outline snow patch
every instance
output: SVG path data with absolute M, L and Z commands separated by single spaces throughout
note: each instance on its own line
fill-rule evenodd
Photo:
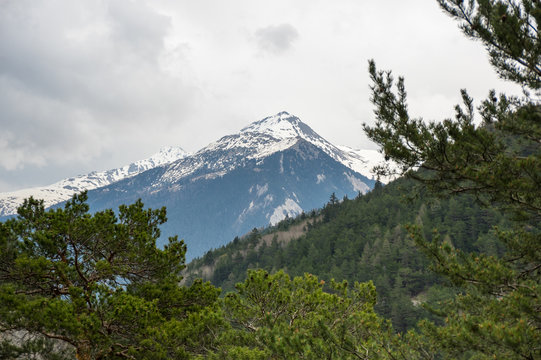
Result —
M 342 163 L 349 168 L 369 178 L 374 178 L 375 174 L 371 171 L 375 166 L 386 162 L 383 155 L 378 150 L 364 149 L 355 149 L 345 146 L 337 146 L 343 153 L 345 155 Z M 379 179 L 384 183 L 387 183 L 393 180 L 395 177 L 383 177 Z M 391 169 L 398 169 L 398 165 L 391 163 Z
M 270 217 L 270 221 L 271 225 L 274 225 L 286 217 L 286 215 L 291 217 L 302 213 L 302 208 L 293 200 L 287 197 L 284 204 L 276 208 L 273 213 Z
M 225 171 L 220 171 L 214 173 L 204 174 L 200 176 L 192 178 L 191 181 L 191 182 L 195 182 L 200 180 L 203 179 L 208 180 L 212 180 L 219 177 L 223 177 L 226 173 Z
M 257 195 L 259 197 L 266 193 L 268 190 L 268 185 L 267 183 L 263 186 L 256 185 Z
M 91 190 L 103 187 L 124 179 L 132 177 L 147 170 L 172 163 L 174 161 L 184 158 L 188 155 L 181 147 L 166 147 L 147 159 L 137 161 L 119 168 L 100 172 L 94 171 L 88 174 L 65 179 L 51 185 L 42 187 L 37 187 L 10 192 L 0 193 L 0 216 L 16 214 L 18 208 L 26 198 L 32 196 L 37 199 L 43 199 L 45 208 L 69 199 L 75 194 L 82 192 L 84 190 Z
M 251 213 L 255 211 L 260 206 L 256 206 L 256 204 L 252 201 L 251 201 L 247 209 L 246 207 L 238 217 L 236 221 L 238 225 L 239 224 L 242 224 L 247 216 Z
M 274 199 L 272 195 L 271 194 L 267 194 L 264 199 L 264 204 L 263 206 L 265 207 L 271 204 Z
M 183 187 L 179 184 L 173 184 L 169 187 L 169 191 L 173 192 L 177 192 L 181 190 L 182 188 Z M 104 189 L 107 190 L 108 192 L 108 189 Z
M 350 182 L 352 184 L 354 191 L 357 191 L 363 193 L 361 194 L 366 194 L 370 189 L 364 182 L 352 175 L 345 172 L 344 173 L 344 174 Z

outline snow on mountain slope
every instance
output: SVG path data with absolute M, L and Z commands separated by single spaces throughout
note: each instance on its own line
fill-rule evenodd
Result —
M 244 128 L 237 134 L 225 136 L 200 150 L 192 156 L 180 160 L 174 163 L 162 177 L 156 187 L 166 183 L 172 183 L 187 176 L 200 172 L 204 173 L 208 176 L 222 176 L 226 173 L 241 165 L 243 160 L 261 159 L 280 151 L 290 148 L 300 139 L 306 140 L 321 149 L 332 158 L 369 178 L 373 177 L 370 171 L 373 163 L 382 157 L 375 151 L 355 150 L 345 147 L 337 147 L 320 136 L 298 118 L 286 112 L 282 112 L 255 122 Z
M 301 213 L 303 210 L 296 201 L 290 198 L 287 198 L 284 203 L 284 204 L 279 206 L 275 208 L 273 213 L 270 217 L 270 224 L 274 225 L 282 220 L 287 216 L 293 217 Z
M 348 167 L 368 177 L 372 177 L 371 168 L 383 160 L 382 155 L 375 150 L 358 150 L 345 146 L 335 146 L 320 136 L 298 118 L 286 112 L 282 112 L 254 123 L 242 129 L 240 133 L 251 134 L 249 133 L 264 134 L 282 140 L 299 137 L 310 142 L 320 148 L 333 158 Z
M 370 170 L 381 158 L 380 154 L 372 150 L 356 150 L 343 146 L 335 146 L 320 136 L 298 118 L 284 111 L 253 123 L 242 129 L 239 133 L 225 136 L 203 148 L 194 154 L 189 155 L 179 148 L 166 148 L 148 159 L 139 161 L 118 169 L 92 173 L 63 180 L 53 185 L 0 194 L 0 217 L 16 213 L 16 209 L 24 199 L 30 196 L 44 200 L 47 207 L 68 199 L 79 191 L 100 188 L 155 167 L 168 164 L 162 175 L 152 183 L 154 191 L 169 186 L 188 176 L 192 181 L 221 177 L 251 160 L 262 160 L 275 153 L 291 148 L 301 139 L 313 144 L 335 160 L 368 178 L 374 178 Z M 357 188 L 365 190 L 360 184 L 356 184 Z M 317 181 L 323 181 L 322 174 Z
M 379 164 L 384 160 L 383 155 L 376 150 L 359 149 L 355 149 L 345 146 L 338 145 L 338 147 L 345 155 L 346 159 L 342 163 L 348 167 L 368 177 L 373 177 L 372 170 L 373 167 Z
M 349 168 L 370 178 L 375 178 L 375 174 L 372 173 L 372 169 L 376 166 L 384 162 L 384 157 L 378 150 L 360 149 L 355 149 L 345 146 L 339 146 L 338 147 L 345 155 L 345 159 L 342 163 Z M 379 178 L 379 180 L 384 183 L 388 183 L 396 177 L 390 176 Z M 389 167 L 397 169 L 391 162 Z
M 43 199 L 45 207 L 51 206 L 58 203 L 69 199 L 75 194 L 85 190 L 90 190 L 102 187 L 118 181 L 138 174 L 152 168 L 170 163 L 188 155 L 181 147 L 164 147 L 159 152 L 144 160 L 140 160 L 120 168 L 99 172 L 92 172 L 86 175 L 81 175 L 63 180 L 48 186 L 25 189 L 12 192 L 0 193 L 0 216 L 5 216 L 15 214 L 18 208 L 23 202 L 23 200 L 32 196 L 38 199 Z

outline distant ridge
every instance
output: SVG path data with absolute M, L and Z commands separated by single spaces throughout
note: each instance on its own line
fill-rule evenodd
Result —
M 152 168 L 163 165 L 182 158 L 188 154 L 181 147 L 163 147 L 159 152 L 146 159 L 137 161 L 119 168 L 100 172 L 95 171 L 85 175 L 68 178 L 47 186 L 19 190 L 11 192 L 0 193 L 0 217 L 16 214 L 17 209 L 23 202 L 23 200 L 32 196 L 36 199 L 43 199 L 46 208 L 69 199 L 75 194 L 86 190 L 90 190 L 106 186 L 125 178 L 133 176 Z

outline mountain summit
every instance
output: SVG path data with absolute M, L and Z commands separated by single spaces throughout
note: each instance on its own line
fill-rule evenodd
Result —
M 240 131 L 240 133 L 250 133 L 265 134 L 281 140 L 289 138 L 301 137 L 307 140 L 311 138 L 315 140 L 323 139 L 307 125 L 301 121 L 298 117 L 291 115 L 287 112 L 283 111 L 275 115 L 267 117 L 259 121 L 254 122 Z
M 309 142 L 322 149 L 330 156 L 336 159 L 345 157 L 343 152 L 320 136 L 298 118 L 286 112 L 281 112 L 273 116 L 267 117 L 244 128 L 238 133 L 225 136 L 203 148 L 191 156 L 174 163 L 160 180 L 168 182 L 173 182 L 195 173 L 204 173 L 206 177 L 221 176 L 239 166 L 243 165 L 247 160 L 264 158 L 278 152 L 289 148 L 302 139 Z
M 310 143 L 322 150 L 329 156 L 349 168 L 367 177 L 371 176 L 370 171 L 374 164 L 381 160 L 381 156 L 376 150 L 357 150 L 344 146 L 335 146 L 323 138 L 297 117 L 284 111 L 277 114 L 252 123 L 241 129 L 239 133 L 225 136 L 200 150 L 193 155 L 201 160 L 194 162 L 192 158 L 181 162 L 182 166 L 176 166 L 174 171 L 166 175 L 174 179 L 185 176 L 203 166 L 214 170 L 216 175 L 228 170 L 241 163 L 239 156 L 245 159 L 255 159 L 262 158 L 289 148 L 301 139 Z M 185 167 L 185 162 L 190 162 L 191 166 Z M 234 157 L 236 161 L 231 161 Z
M 382 160 L 382 156 L 378 151 L 365 149 L 361 150 L 339 145 L 337 146 L 332 144 L 326 140 L 295 116 L 284 111 L 272 116 L 259 120 L 242 129 L 240 134 L 262 134 L 270 136 L 278 140 L 285 140 L 295 138 L 301 138 L 311 143 L 320 148 L 331 157 L 348 167 L 368 177 L 371 177 L 371 169 Z

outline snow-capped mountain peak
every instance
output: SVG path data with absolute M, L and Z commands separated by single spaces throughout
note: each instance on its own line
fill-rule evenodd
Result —
M 242 134 L 255 133 L 268 135 L 280 140 L 291 138 L 300 137 L 305 139 L 310 137 L 317 138 L 319 137 L 310 127 L 305 124 L 297 117 L 292 115 L 284 111 L 275 115 L 267 117 L 259 121 L 257 121 L 244 128 L 239 132 Z
M 345 146 L 336 146 L 332 144 L 319 135 L 297 117 L 284 111 L 275 115 L 267 117 L 259 121 L 253 123 L 241 130 L 241 134 L 264 134 L 278 140 L 284 140 L 297 138 L 301 138 L 317 146 L 326 152 L 330 156 L 344 165 L 369 177 L 371 170 L 374 165 L 382 160 L 381 154 L 374 150 L 355 150 Z M 269 153 L 268 147 L 263 153 Z
M 169 146 L 165 147 L 162 147 L 159 152 L 144 160 L 137 161 L 133 163 L 122 168 L 123 170 L 127 167 L 137 166 L 143 171 L 154 167 L 170 163 L 179 159 L 183 158 L 189 154 L 180 147 L 176 146 Z
M 235 134 L 225 136 L 203 148 L 191 156 L 177 161 L 165 172 L 156 186 L 173 183 L 184 177 L 197 173 L 205 173 L 207 177 L 221 176 L 242 165 L 245 160 L 264 158 L 278 152 L 283 151 L 293 146 L 301 139 L 310 143 L 324 151 L 327 155 L 351 169 L 357 171 L 362 168 L 361 174 L 371 178 L 370 172 L 366 165 L 367 161 L 358 153 L 345 148 L 340 148 L 332 144 L 319 135 L 297 117 L 283 111 L 274 115 L 252 123 Z
M 328 142 L 314 131 L 297 117 L 287 112 L 283 111 L 277 114 L 252 123 L 242 129 L 236 134 L 225 136 L 199 151 L 198 153 L 219 150 L 224 150 L 246 148 L 252 149 L 249 158 L 258 158 L 261 151 L 266 155 L 270 153 L 283 150 L 284 146 L 288 147 L 295 143 L 298 139 L 303 139 L 321 148 L 326 148 L 327 153 L 335 152 L 340 150 Z
M 180 147 L 176 146 L 165 146 L 160 148 L 159 152 L 154 155 L 150 158 L 157 162 L 164 163 L 168 163 L 184 157 L 188 155 L 186 151 Z

